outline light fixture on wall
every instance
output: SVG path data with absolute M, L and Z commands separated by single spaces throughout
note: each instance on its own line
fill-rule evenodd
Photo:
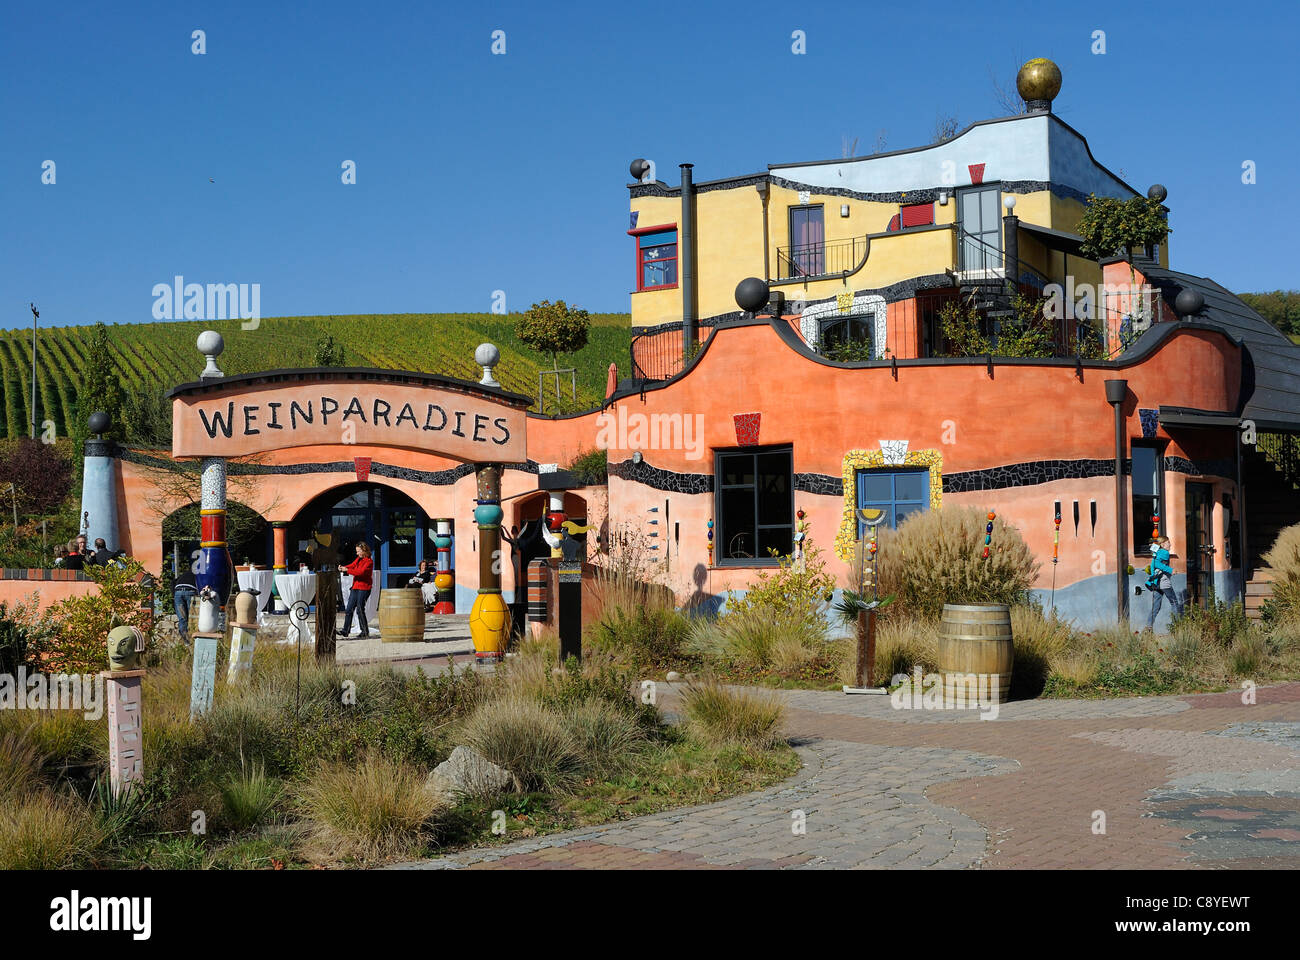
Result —
M 849 204 L 842 204 L 840 208 L 840 214 L 842 218 L 847 218 L 850 213 L 850 208 Z
M 950 192 L 946 189 L 940 189 L 938 192 L 938 203 L 942 206 L 946 206 L 949 200 Z

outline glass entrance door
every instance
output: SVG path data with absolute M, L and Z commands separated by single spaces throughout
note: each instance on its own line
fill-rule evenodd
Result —
M 995 186 L 962 189 L 958 193 L 961 239 L 958 268 L 965 272 L 1000 272 L 1002 267 L 1002 226 L 999 214 L 999 188 Z
M 1215 547 L 1213 541 L 1212 511 L 1213 491 L 1210 484 L 1188 482 L 1186 486 L 1186 522 L 1188 601 L 1203 609 L 1208 605 L 1213 594 L 1213 572 Z
M 362 540 L 371 546 L 375 565 L 383 580 L 376 583 L 383 588 L 404 587 L 425 557 L 430 525 L 427 515 L 413 500 L 398 491 L 375 484 L 352 484 L 325 494 L 308 504 L 295 521 L 304 539 L 312 529 L 333 533 L 333 542 L 343 564 L 355 560 L 355 545 Z M 434 559 L 431 544 L 427 557 Z

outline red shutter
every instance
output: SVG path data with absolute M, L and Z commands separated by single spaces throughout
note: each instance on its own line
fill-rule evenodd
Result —
M 905 205 L 901 206 L 901 223 L 904 228 L 935 224 L 933 203 Z

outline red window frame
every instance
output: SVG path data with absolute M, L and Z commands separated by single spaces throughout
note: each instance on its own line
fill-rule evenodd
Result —
M 673 289 L 677 287 L 677 283 L 667 284 L 647 287 L 643 285 L 644 267 L 642 256 L 641 239 L 643 235 L 660 232 L 671 229 L 678 234 L 678 243 L 680 243 L 680 234 L 677 223 L 668 223 L 652 226 L 640 227 L 628 231 L 628 235 L 633 236 L 636 240 L 635 259 L 636 281 L 636 292 Z M 678 259 L 675 255 L 671 260 L 677 265 Z M 667 262 L 669 258 L 666 258 L 659 263 Z

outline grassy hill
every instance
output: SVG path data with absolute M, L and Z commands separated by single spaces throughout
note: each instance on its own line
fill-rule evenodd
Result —
M 227 347 L 218 364 L 228 376 L 270 369 L 312 366 L 318 340 L 328 334 L 345 347 L 347 365 L 430 372 L 478 381 L 482 370 L 473 362 L 474 347 L 487 340 L 499 346 L 503 358 L 495 373 L 505 389 L 537 397 L 539 369 L 549 369 L 552 361 L 520 343 L 513 333 L 517 315 L 478 314 L 404 314 L 263 318 L 256 330 L 242 330 L 240 321 L 178 321 L 108 326 L 116 374 L 123 386 L 164 389 L 197 379 L 204 363 L 194 344 L 200 331 L 211 328 L 222 333 Z M 41 329 L 37 356 L 37 420 L 52 419 L 60 436 L 67 436 L 92 326 Z M 609 363 L 617 363 L 623 376 L 628 374 L 630 338 L 629 317 L 625 314 L 593 314 L 588 346 L 559 364 L 577 368 L 579 404 L 587 408 L 603 400 Z M 0 381 L 3 387 L 5 421 L 0 436 L 25 436 L 30 418 L 31 332 L 20 329 L 0 331 Z

